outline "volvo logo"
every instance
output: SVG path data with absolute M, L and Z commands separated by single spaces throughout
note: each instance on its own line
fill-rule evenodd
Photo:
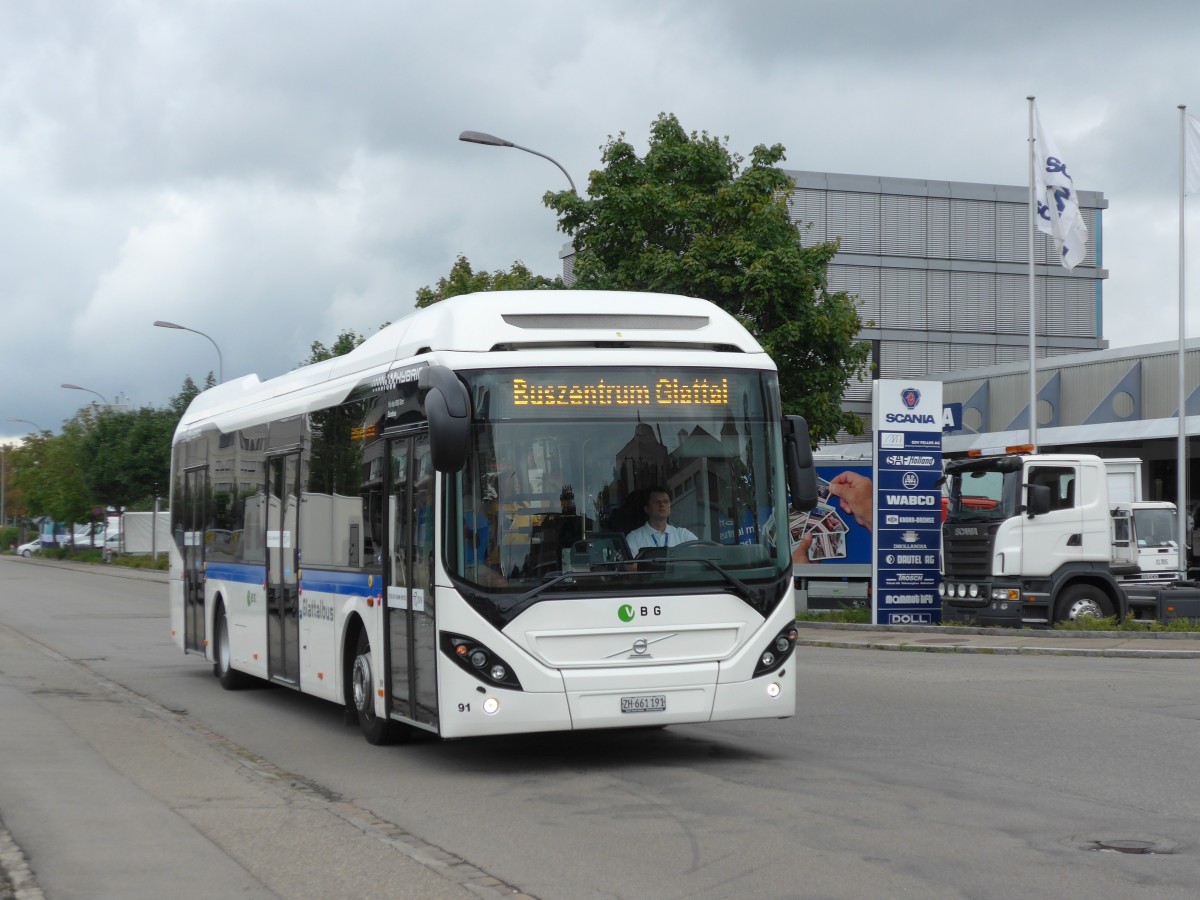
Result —
M 651 646 L 660 642 L 676 636 L 675 632 L 650 639 L 642 637 L 636 639 L 629 645 L 603 658 L 610 659 L 623 655 L 629 658 L 653 658 L 649 651 Z

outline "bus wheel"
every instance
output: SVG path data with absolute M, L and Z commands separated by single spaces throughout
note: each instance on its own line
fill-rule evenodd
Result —
M 223 688 L 227 690 L 235 690 L 246 686 L 249 680 L 247 676 L 231 668 L 231 654 L 228 623 L 224 605 L 219 603 L 217 607 L 214 619 L 214 658 L 214 674 Z
M 357 713 L 360 728 L 368 742 L 375 745 L 385 745 L 395 742 L 398 730 L 393 723 L 376 715 L 374 705 L 373 656 L 366 631 L 359 632 L 351 679 L 354 707 Z
M 1071 586 L 1064 590 L 1058 603 L 1056 621 L 1076 621 L 1085 616 L 1099 619 L 1114 615 L 1111 601 L 1101 589 L 1090 585 L 1079 584 Z

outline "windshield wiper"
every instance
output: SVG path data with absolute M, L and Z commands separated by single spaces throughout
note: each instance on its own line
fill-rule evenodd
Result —
M 630 563 L 625 561 L 597 564 L 613 567 L 607 571 L 583 571 L 562 573 L 542 583 L 516 598 L 513 604 L 514 608 L 523 608 L 529 601 L 557 585 L 582 578 L 610 577 L 614 575 L 629 576 L 652 574 L 652 570 L 629 570 L 622 568 Z M 652 560 L 653 565 L 668 565 L 679 562 L 699 562 L 705 564 L 720 575 L 742 600 L 753 605 L 755 601 L 755 594 L 753 589 L 714 561 L 700 556 L 670 556 Z
M 742 600 L 753 605 L 755 599 L 753 590 L 742 581 L 712 560 L 701 556 L 676 557 L 672 556 L 660 561 L 667 563 L 686 562 L 700 562 L 706 564 L 719 574 L 739 595 Z

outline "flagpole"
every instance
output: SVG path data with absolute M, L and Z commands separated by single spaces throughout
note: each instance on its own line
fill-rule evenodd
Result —
M 1037 395 L 1036 372 L 1036 270 L 1035 266 L 1036 252 L 1036 208 L 1034 162 L 1035 157 L 1034 116 L 1034 96 L 1027 96 L 1028 106 L 1028 147 L 1029 217 L 1030 232 L 1029 239 L 1029 442 L 1033 450 L 1037 451 Z
M 1180 117 L 1180 165 L 1179 212 L 1178 301 L 1179 330 L 1178 339 L 1178 408 L 1177 473 L 1178 565 L 1180 581 L 1187 578 L 1187 550 L 1186 537 L 1188 505 L 1187 490 L 1187 425 L 1185 370 L 1186 313 L 1185 292 L 1185 187 L 1187 171 L 1186 148 L 1187 126 L 1185 105 L 1179 105 Z

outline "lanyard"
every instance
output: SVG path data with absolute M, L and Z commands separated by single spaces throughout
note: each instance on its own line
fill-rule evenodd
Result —
M 665 547 L 669 546 L 669 531 L 664 531 L 663 536 L 663 542 L 660 546 Z M 657 532 L 651 529 L 651 537 L 655 547 L 659 547 L 658 536 Z

